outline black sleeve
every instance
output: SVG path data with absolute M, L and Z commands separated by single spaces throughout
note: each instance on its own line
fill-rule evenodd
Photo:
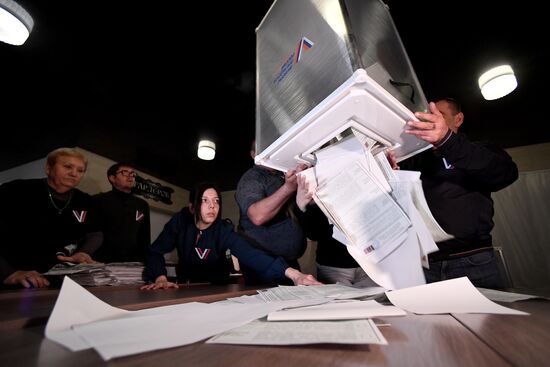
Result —
M 8 208 L 10 207 L 11 199 L 14 195 L 12 189 L 14 186 L 13 181 L 8 183 L 0 184 L 0 201 L 5 204 L 0 207 L 0 282 L 2 282 L 10 275 L 17 270 L 10 265 L 6 259 L 2 256 L 11 244 L 7 243 L 9 238 L 9 226 L 6 218 L 9 214 Z
M 494 192 L 506 187 L 515 181 L 518 177 L 518 170 L 516 165 L 508 154 L 502 149 L 494 145 L 483 143 L 484 144 L 470 142 L 464 134 L 452 134 L 448 141 L 436 150 L 436 154 L 446 159 L 467 175 L 468 179 L 479 187 L 489 191 Z
M 93 257 L 93 254 L 100 248 L 103 243 L 103 232 L 99 231 L 90 232 L 85 235 L 81 241 L 81 243 L 79 246 L 78 251 L 84 252 L 88 254 Z
M 178 235 L 182 230 L 185 223 L 182 212 L 179 212 L 168 221 L 159 235 L 149 248 L 146 263 L 147 272 L 146 273 L 150 280 L 154 282 L 158 276 L 167 274 L 165 263 L 164 254 L 168 253 L 174 249 L 177 245 Z
M 138 241 L 139 250 L 143 255 L 143 259 L 148 255 L 149 249 L 151 245 L 150 214 L 150 210 L 149 206 L 147 202 L 143 201 L 143 205 L 142 209 L 144 216 L 142 224 L 139 228 Z
M 105 216 L 102 213 L 102 208 L 103 204 L 102 200 L 104 200 L 100 193 L 95 195 L 91 196 L 90 200 L 89 217 L 89 221 L 88 228 L 90 232 L 102 231 L 104 227 L 103 221 Z
M 4 258 L 0 256 L 0 282 L 2 282 L 10 275 L 16 271 Z M 2 285 L 0 283 L 0 289 Z
M 89 196 L 88 200 L 89 202 L 88 209 L 86 232 L 79 242 L 78 250 L 86 253 L 93 257 L 93 254 L 100 248 L 103 243 L 104 238 L 103 227 L 103 216 L 101 212 L 101 194 L 96 194 L 98 195 Z
M 304 232 L 307 238 L 311 240 L 317 241 L 321 238 L 332 237 L 332 228 L 326 216 L 322 211 L 316 204 L 312 204 L 307 206 L 307 210 L 303 215 L 302 221 L 303 227 Z
M 268 254 L 260 249 L 254 247 L 243 237 L 233 231 L 232 225 L 223 222 L 220 241 L 222 248 L 229 248 L 231 252 L 239 261 L 239 263 L 252 269 L 260 276 L 263 281 L 271 283 L 285 278 L 285 270 L 289 267 L 285 260 L 281 257 L 276 257 Z

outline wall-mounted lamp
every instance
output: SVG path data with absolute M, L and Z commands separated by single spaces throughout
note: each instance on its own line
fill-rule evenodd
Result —
M 199 142 L 197 154 L 200 159 L 207 160 L 213 160 L 215 156 L 216 150 L 216 146 L 214 142 L 207 140 L 202 140 Z
M 484 73 L 479 78 L 478 83 L 483 97 L 487 100 L 494 100 L 505 96 L 513 91 L 517 86 L 517 81 L 512 68 L 508 65 L 502 65 L 491 69 Z
M 28 38 L 33 28 L 34 22 L 31 16 L 26 10 L 13 0 L 0 0 L 0 41 L 14 45 L 22 45 Z

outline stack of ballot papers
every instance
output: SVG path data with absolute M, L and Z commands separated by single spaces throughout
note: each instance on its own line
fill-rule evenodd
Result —
M 101 263 L 89 264 L 68 264 L 70 263 L 57 264 L 44 274 L 47 276 L 63 276 L 67 275 L 80 285 L 85 286 L 112 286 L 121 285 L 144 284 L 143 278 L 144 264 L 139 262 L 124 262 L 120 263 L 109 263 L 105 264 Z
M 298 174 L 304 176 L 314 200 L 334 226 L 333 237 L 347 246 L 349 252 L 374 282 L 387 289 L 397 289 L 426 283 L 421 266 L 428 266 L 427 256 L 438 249 L 435 242 L 453 238 L 449 234 L 445 233 L 432 216 L 424 197 L 419 172 L 392 170 L 386 157 L 379 144 L 356 130 L 349 136 L 316 152 L 316 165 Z
M 273 301 L 299 300 L 316 299 L 324 299 L 328 300 L 333 299 L 337 300 L 354 299 L 379 296 L 385 292 L 385 288 L 379 287 L 356 288 L 338 284 L 327 284 L 329 285 L 307 286 L 281 286 L 258 291 L 259 296 L 266 302 Z
M 324 304 L 295 308 L 290 308 L 272 312 L 268 314 L 267 321 L 324 320 L 341 320 L 364 319 L 375 317 L 388 316 L 405 316 L 406 312 L 396 307 L 383 305 L 373 300 L 360 301 L 358 300 L 348 300 L 344 301 L 332 301 Z
M 120 262 L 116 263 L 107 263 L 105 266 L 106 271 L 109 272 L 110 276 L 114 278 L 116 285 L 122 285 L 143 284 L 144 282 L 143 280 L 144 264 L 140 262 Z
M 477 291 L 466 277 L 409 288 L 384 292 L 394 306 L 381 305 L 372 300 L 338 300 L 338 295 L 346 294 L 348 286 L 323 286 L 330 289 L 326 292 L 320 291 L 321 286 L 297 286 L 299 292 L 286 292 L 286 300 L 267 301 L 259 298 L 256 302 L 239 302 L 228 300 L 208 304 L 195 302 L 133 311 L 129 311 L 111 306 L 100 300 L 66 276 L 45 330 L 46 337 L 73 351 L 94 348 L 104 360 L 150 351 L 186 345 L 206 339 L 208 343 L 282 345 L 326 343 L 365 344 L 388 344 L 386 339 L 371 318 L 377 317 L 400 316 L 406 315 L 406 311 L 422 314 L 431 313 L 489 313 L 522 315 L 526 313 L 501 306 L 490 301 Z M 331 295 L 326 298 L 323 293 Z

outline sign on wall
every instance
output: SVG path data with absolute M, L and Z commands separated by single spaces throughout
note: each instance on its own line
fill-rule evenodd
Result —
M 171 197 L 174 192 L 172 188 L 153 181 L 149 179 L 146 179 L 138 175 L 136 178 L 135 184 L 132 190 L 133 194 L 139 195 L 147 199 L 151 199 L 155 201 L 159 201 L 169 205 L 173 204 Z

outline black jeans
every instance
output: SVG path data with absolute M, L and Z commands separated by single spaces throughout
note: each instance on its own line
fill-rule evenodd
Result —
M 483 288 L 500 289 L 505 288 L 506 284 L 500 270 L 499 263 L 500 260 L 496 257 L 492 249 L 456 259 L 429 262 L 430 269 L 423 268 L 427 283 L 467 276 L 474 286 Z

